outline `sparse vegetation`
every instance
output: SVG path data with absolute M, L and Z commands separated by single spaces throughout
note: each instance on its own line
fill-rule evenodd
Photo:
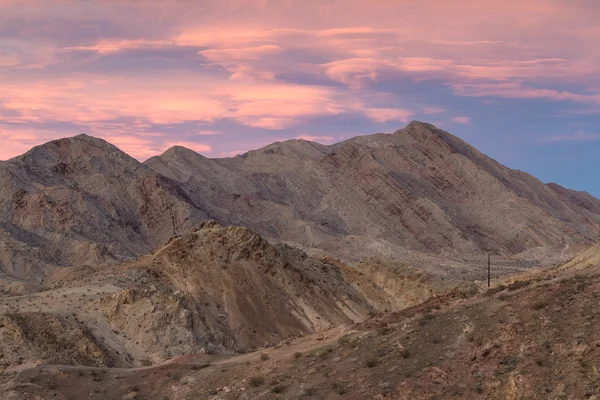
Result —
M 249 382 L 248 382 L 251 387 L 259 387 L 263 385 L 264 383 L 264 378 L 260 376 L 254 376 L 249 379 Z
M 284 392 L 286 388 L 282 385 L 277 385 L 272 388 L 272 392 L 276 394 L 280 394 Z
M 332 386 L 333 390 L 339 395 L 343 395 L 347 393 L 348 391 L 348 390 L 345 384 L 337 382 L 336 382 L 332 384 Z
M 374 358 L 368 358 L 365 362 L 364 364 L 369 368 L 372 368 L 378 365 L 379 363 L 378 359 Z

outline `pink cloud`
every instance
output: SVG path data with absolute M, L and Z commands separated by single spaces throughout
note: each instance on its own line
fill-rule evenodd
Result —
M 426 107 L 421 110 L 424 114 L 436 114 L 446 112 L 447 110 L 443 108 L 439 107 Z
M 198 3 L 176 0 L 122 1 L 27 0 L 25 7 L 21 2 L 0 0 L 0 24 L 9 36 L 0 43 L 0 100 L 6 114 L 1 114 L 0 127 L 14 137 L 22 135 L 27 142 L 13 141 L 15 149 L 43 138 L 65 135 L 60 128 L 30 130 L 32 126 L 79 125 L 100 136 L 110 130 L 116 140 L 141 158 L 163 148 L 171 132 L 153 126 L 191 124 L 190 130 L 171 142 L 197 143 L 204 152 L 211 135 L 198 133 L 193 123 L 200 122 L 211 132 L 211 125 L 223 120 L 259 129 L 282 130 L 301 125 L 317 117 L 324 118 L 350 113 L 366 116 L 374 123 L 409 120 L 415 114 L 439 115 L 452 105 L 416 106 L 403 87 L 391 96 L 384 87 L 409 79 L 445 93 L 448 86 L 454 95 L 489 98 L 545 100 L 600 105 L 600 89 L 589 82 L 596 82 L 600 52 L 593 39 L 600 36 L 597 5 L 590 1 L 575 5 L 567 0 L 492 1 L 475 4 L 471 0 L 414 2 L 382 0 L 366 6 L 364 1 L 350 0 L 269 2 L 262 0 L 206 2 Z M 453 122 L 466 123 L 468 117 L 455 117 Z M 438 104 L 436 95 L 422 102 Z M 223 143 L 229 139 L 223 131 Z
M 258 59 L 265 55 L 278 53 L 283 50 L 280 46 L 264 44 L 264 45 L 249 47 L 237 48 L 214 49 L 201 51 L 198 53 L 215 62 L 228 62 L 234 60 L 243 60 L 245 61 Z
M 164 47 L 169 45 L 173 45 L 174 41 L 162 40 L 155 40 L 157 41 L 150 40 L 139 39 L 135 40 L 102 40 L 91 45 L 67 47 L 65 50 L 72 50 L 96 52 L 101 55 L 108 55 L 126 50 L 141 49 L 143 48 L 148 49 L 155 49 Z
M 323 65 L 326 75 L 330 78 L 334 80 L 345 84 L 352 88 L 360 89 L 373 82 L 377 81 L 378 77 L 378 70 L 383 68 L 389 64 L 384 61 L 371 58 L 351 58 L 333 62 Z
M 334 115 L 343 112 L 343 108 L 335 99 L 337 93 L 325 88 L 295 85 L 274 84 L 270 85 L 258 85 L 236 86 L 237 90 L 231 92 L 230 97 L 234 105 L 231 111 L 228 115 L 249 126 L 271 129 L 281 129 L 295 125 L 300 118 L 310 116 Z
M 464 116 L 460 116 L 458 117 L 454 117 L 453 116 L 452 121 L 460 124 L 469 125 L 471 124 L 471 118 L 469 117 Z
M 460 95 L 464 96 L 485 97 L 489 96 L 494 97 L 516 98 L 539 99 L 547 99 L 559 101 L 568 101 L 581 102 L 600 103 L 600 93 L 596 94 L 579 94 L 551 89 L 544 89 L 534 88 L 517 83 L 488 83 L 466 84 L 456 84 L 451 86 L 454 92 Z
M 376 122 L 382 122 L 395 121 L 408 122 L 414 113 L 408 110 L 391 108 L 370 108 L 366 110 L 366 115 L 371 119 Z

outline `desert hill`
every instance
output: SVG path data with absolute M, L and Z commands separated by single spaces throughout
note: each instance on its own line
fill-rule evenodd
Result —
M 468 258 L 488 252 L 508 256 L 520 255 L 540 259 L 572 246 L 578 250 L 596 240 L 600 232 L 600 201 L 586 194 L 565 189 L 555 184 L 546 185 L 530 175 L 504 167 L 451 134 L 424 123 L 412 122 L 407 127 L 392 134 L 378 134 L 359 137 L 329 146 L 301 140 L 282 142 L 229 159 L 209 159 L 184 148 L 176 147 L 144 162 L 152 169 L 178 182 L 195 203 L 223 222 L 250 227 L 271 239 L 326 252 L 353 261 L 373 255 L 395 258 L 411 257 L 411 252 L 435 254 L 456 258 Z
M 166 242 L 173 235 L 184 234 L 203 220 L 214 219 L 223 224 L 251 228 L 273 243 L 286 243 L 317 257 L 333 256 L 351 264 L 369 257 L 399 261 L 455 277 L 478 268 L 486 252 L 524 260 L 532 264 L 553 264 L 564 261 L 598 239 L 600 232 L 600 201 L 585 193 L 572 191 L 553 184 L 546 185 L 525 173 L 506 168 L 455 137 L 428 124 L 415 122 L 394 133 L 359 137 L 330 146 L 299 140 L 277 143 L 230 159 L 209 159 L 179 146 L 141 163 L 104 141 L 84 135 L 49 142 L 13 159 L 0 163 L 0 188 L 3 201 L 0 216 L 0 279 L 39 284 L 56 267 L 115 264 L 143 255 Z M 12 292 L 19 283 L 11 283 Z
M 204 396 L 211 399 L 393 399 L 579 399 L 596 400 L 600 394 L 600 383 L 597 366 L 600 361 L 600 334 L 596 327 L 600 312 L 597 299 L 600 294 L 600 270 L 598 266 L 598 248 L 594 248 L 564 266 L 543 270 L 512 279 L 480 294 L 453 291 L 433 297 L 422 303 L 403 310 L 372 315 L 362 323 L 296 339 L 252 353 L 227 357 L 204 355 L 186 356 L 156 367 L 132 370 L 116 370 L 48 365 L 10 367 L 0 377 L 0 393 L 7 399 L 57 398 L 61 400 L 101 395 L 106 398 L 119 398 L 187 400 Z
M 569 398 L 594 399 L 599 396 L 597 310 L 600 282 L 599 259 L 600 201 L 587 194 L 544 183 L 522 172 L 506 168 L 455 137 L 428 124 L 414 122 L 398 132 L 359 137 L 330 146 L 299 140 L 277 143 L 231 159 L 209 159 L 178 146 L 142 164 L 106 142 L 84 135 L 40 145 L 22 156 L 0 163 L 2 210 L 0 214 L 0 373 L 0 399 L 74 399 L 99 397 L 121 399 L 300 399 Z M 520 275 L 495 279 L 491 290 L 475 282 L 487 252 L 494 253 L 495 275 L 524 270 Z
M 11 277 L 28 280 L 40 280 L 54 267 L 113 262 L 145 254 L 175 234 L 184 232 L 200 220 L 207 218 L 208 214 L 196 208 L 174 182 L 158 174 L 105 141 L 84 135 L 58 140 L 37 147 L 19 157 L 0 163 L 0 187 L 2 202 L 0 217 L 0 270 Z
M 46 278 L 44 289 L 24 288 L 0 296 L 0 314 L 4 320 L 0 325 L 0 362 L 9 365 L 39 361 L 89 366 L 120 367 L 147 366 L 190 354 L 233 354 L 273 345 L 292 339 L 358 323 L 377 312 L 403 309 L 420 303 L 433 296 L 451 292 L 478 293 L 476 286 L 433 276 L 405 265 L 389 265 L 376 260 L 366 260 L 356 269 L 336 260 L 319 260 L 286 245 L 273 245 L 246 228 L 222 226 L 215 222 L 204 222 L 186 234 L 172 237 L 168 243 L 145 256 L 117 265 L 58 267 Z

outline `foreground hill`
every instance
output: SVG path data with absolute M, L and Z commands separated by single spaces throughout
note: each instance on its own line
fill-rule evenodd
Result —
M 529 274 L 470 297 L 456 291 L 440 295 L 405 310 L 378 314 L 359 324 L 297 339 L 253 353 L 228 357 L 207 355 L 186 356 L 157 367 L 127 371 L 46 365 L 10 367 L 0 377 L 0 395 L 7 399 L 53 398 L 62 400 L 100 396 L 108 398 L 189 400 L 198 398 L 223 399 L 430 399 L 597 399 L 600 394 L 600 379 L 598 368 L 600 361 L 600 331 L 596 328 L 600 317 L 600 271 L 597 248 L 589 251 L 566 265 Z
M 165 245 L 147 255 L 120 265 L 89 266 L 56 268 L 46 279 L 46 288 L 21 287 L 11 295 L 0 296 L 0 363 L 9 366 L 38 361 L 100 367 L 127 367 L 156 364 L 180 356 L 199 353 L 232 354 L 277 344 L 291 339 L 357 323 L 379 310 L 401 309 L 418 304 L 432 296 L 453 291 L 465 293 L 478 291 L 474 286 L 432 276 L 404 265 L 392 265 L 369 259 L 355 269 L 335 260 L 318 260 L 286 245 L 273 246 L 257 234 L 245 228 L 222 226 L 214 222 L 205 222 L 184 235 L 174 237 Z
M 546 185 L 528 174 L 506 168 L 450 134 L 426 123 L 414 122 L 394 133 L 359 137 L 330 146 L 299 140 L 278 143 L 229 159 L 208 159 L 185 148 L 176 147 L 144 163 L 157 172 L 178 182 L 195 203 L 223 222 L 251 227 L 269 238 L 324 251 L 346 259 L 355 260 L 375 254 L 398 258 L 411 258 L 416 253 L 427 253 L 457 258 L 477 257 L 487 252 L 508 256 L 542 259 L 566 249 L 576 251 L 598 239 L 600 232 L 600 201 L 586 194 L 567 190 L 555 184 Z

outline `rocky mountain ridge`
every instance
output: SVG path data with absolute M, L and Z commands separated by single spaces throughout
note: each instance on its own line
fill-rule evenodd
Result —
M 434 260 L 478 260 L 488 253 L 553 264 L 564 260 L 600 238 L 600 201 L 589 195 L 542 182 L 527 174 L 504 167 L 457 138 L 429 124 L 414 122 L 393 134 L 377 134 L 355 138 L 329 146 L 297 139 L 278 143 L 229 159 L 210 159 L 179 146 L 141 163 L 104 141 L 84 135 L 53 141 L 35 148 L 23 155 L 0 163 L 0 191 L 3 199 L 0 217 L 0 278 L 40 283 L 53 269 L 64 266 L 114 264 L 138 257 L 166 243 L 171 236 L 186 233 L 202 220 L 214 219 L 226 225 L 249 227 L 274 243 L 283 242 L 319 257 L 333 256 L 352 263 L 371 256 L 406 262 L 441 273 L 458 275 L 471 269 L 469 261 L 442 263 Z
M 359 137 L 329 146 L 301 140 L 278 143 L 230 159 L 209 159 L 186 149 L 176 147 L 146 161 L 146 165 L 178 182 L 193 200 L 222 222 L 251 227 L 269 238 L 300 246 L 308 251 L 325 252 L 353 261 L 373 255 L 395 258 L 409 257 L 411 251 L 457 258 L 464 258 L 491 253 L 507 256 L 534 253 L 546 256 L 571 247 L 576 251 L 598 239 L 600 232 L 600 201 L 586 194 L 568 190 L 554 184 L 546 185 L 528 174 L 505 167 L 481 153 L 460 139 L 429 124 L 414 122 L 392 134 L 378 134 Z

